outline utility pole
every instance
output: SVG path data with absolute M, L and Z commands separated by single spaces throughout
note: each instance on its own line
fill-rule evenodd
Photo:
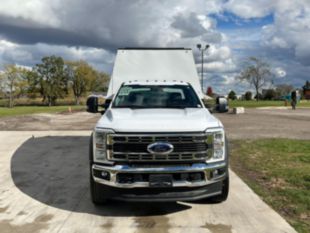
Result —
M 203 93 L 203 76 L 204 70 L 203 72 L 204 59 L 203 61 L 204 57 L 204 52 L 211 46 L 208 44 L 207 43 L 203 49 L 201 44 L 197 44 L 197 47 L 201 53 L 201 88 Z

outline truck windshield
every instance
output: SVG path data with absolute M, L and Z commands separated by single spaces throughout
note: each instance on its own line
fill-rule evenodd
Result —
M 191 86 L 187 85 L 157 85 L 159 86 L 151 85 L 126 85 L 121 87 L 113 103 L 112 107 L 117 108 L 202 108 L 201 104 L 196 94 Z

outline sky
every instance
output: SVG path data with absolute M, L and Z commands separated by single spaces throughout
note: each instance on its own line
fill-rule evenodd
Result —
M 201 58 L 196 43 L 211 45 L 204 57 L 204 87 L 211 86 L 216 93 L 227 94 L 231 89 L 240 94 L 252 89 L 248 84 L 240 82 L 235 78 L 243 68 L 248 57 L 255 56 L 269 63 L 274 74 L 274 85 L 286 83 L 299 88 L 310 78 L 310 0 L 304 0 L 196 0 L 129 0 L 9 0 L 2 0 L 0 6 L 0 71 L 4 64 L 14 64 L 31 67 L 40 62 L 42 57 L 53 55 L 61 56 L 67 60 L 85 60 L 99 70 L 111 73 L 117 48 L 124 47 L 184 47 L 193 49 L 198 72 L 201 72 Z

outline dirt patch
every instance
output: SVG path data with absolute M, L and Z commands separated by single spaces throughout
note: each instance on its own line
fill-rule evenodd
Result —
M 137 217 L 133 220 L 135 220 L 134 227 L 138 228 L 137 233 L 146 233 L 144 232 L 153 233 L 168 233 L 170 228 L 169 221 L 168 217 L 164 216 L 150 216 L 146 217 Z
M 85 112 L 74 112 L 70 113 L 61 113 L 53 114 L 45 113 L 28 115 L 24 116 L 8 117 L 4 117 L 0 118 L 0 130 L 4 130 L 8 131 L 13 130 L 23 131 L 34 130 L 40 130 L 38 131 L 45 130 L 91 130 L 94 126 L 101 116 L 100 114 L 92 114 Z
M 26 213 L 28 212 L 20 211 L 17 215 L 20 216 L 28 214 Z
M 35 219 L 35 222 L 46 222 L 50 221 L 53 217 L 53 215 L 48 214 L 44 214 L 39 216 Z
M 8 208 L 8 206 L 4 207 L 0 207 L 0 213 L 5 213 Z
M 0 222 L 0 225 L 1 233 L 10 233 L 14 232 L 19 233 L 39 233 L 41 230 L 46 229 L 47 229 L 48 225 L 48 221 L 50 221 L 53 217 L 53 215 L 44 214 L 37 217 L 33 222 L 29 223 L 22 224 L 18 225 L 12 224 L 12 220 L 4 220 Z
M 207 223 L 203 226 L 201 227 L 206 228 L 213 233 L 231 233 L 232 231 L 232 227 L 228 225 L 220 224 L 213 224 Z
M 101 228 L 108 231 L 109 232 L 111 228 L 112 230 L 113 226 L 113 221 L 111 220 L 107 220 L 107 222 L 101 225 Z
M 268 183 L 268 187 L 282 189 L 286 189 L 290 186 L 289 185 L 283 178 L 272 177 L 270 181 Z

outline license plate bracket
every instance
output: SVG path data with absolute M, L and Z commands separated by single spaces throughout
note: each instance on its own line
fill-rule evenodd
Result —
M 172 187 L 173 185 L 173 179 L 172 175 L 168 174 L 154 174 L 149 176 L 149 186 L 152 187 Z

